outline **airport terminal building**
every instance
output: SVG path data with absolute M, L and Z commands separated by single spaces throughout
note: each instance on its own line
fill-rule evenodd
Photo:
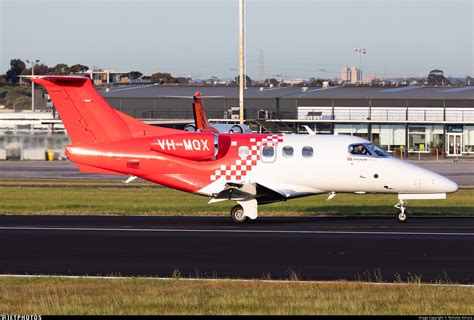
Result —
M 248 87 L 245 92 L 245 120 L 254 131 L 263 132 L 306 133 L 302 125 L 307 125 L 319 134 L 340 134 L 355 135 L 371 140 L 395 155 L 420 158 L 439 157 L 474 157 L 474 86 L 458 87 L 347 87 L 323 87 Z M 192 97 L 197 90 L 203 95 L 208 117 L 214 123 L 238 123 L 238 87 L 147 85 L 125 87 L 101 92 L 104 98 L 115 108 L 150 124 L 170 126 L 181 128 L 193 122 Z M 48 152 L 55 151 L 54 158 L 64 158 L 63 147 L 70 142 L 59 119 L 50 113 L 2 113 L 0 115 L 0 159 L 48 159 Z
M 417 155 L 474 156 L 474 87 L 431 87 L 409 86 L 392 88 L 376 87 L 278 87 L 270 88 L 248 87 L 245 92 L 245 118 L 253 130 L 264 132 L 304 132 L 303 125 L 308 125 L 319 134 L 342 134 L 355 135 L 371 140 L 394 154 Z M 123 88 L 102 93 L 104 98 L 114 107 L 137 118 L 147 119 L 162 124 L 167 122 L 177 124 L 193 123 L 192 98 L 195 91 L 200 91 L 204 98 L 208 117 L 216 122 L 235 122 L 238 118 L 238 87 L 186 87 L 155 85 L 150 86 Z

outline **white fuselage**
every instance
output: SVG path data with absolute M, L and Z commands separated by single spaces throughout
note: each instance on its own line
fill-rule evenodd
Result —
M 371 142 L 358 137 L 341 135 L 283 135 L 283 142 L 278 143 L 275 147 L 273 155 L 265 157 L 264 146 L 260 146 L 260 160 L 250 173 L 245 177 L 245 181 L 228 181 L 223 178 L 219 179 L 200 191 L 201 194 L 211 194 L 219 192 L 229 182 L 257 183 L 271 189 L 279 192 L 290 198 L 329 192 L 346 193 L 396 193 L 419 194 L 444 193 L 455 192 L 458 187 L 456 183 L 438 174 L 392 157 L 386 156 L 352 154 L 348 147 L 355 144 L 366 144 Z M 284 147 L 293 147 L 293 154 L 284 153 Z M 308 152 L 311 147 L 314 153 Z M 303 148 L 306 152 L 304 157 Z

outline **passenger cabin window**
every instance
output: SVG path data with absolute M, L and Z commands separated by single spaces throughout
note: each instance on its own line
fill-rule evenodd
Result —
M 246 146 L 240 146 L 238 150 L 238 154 L 240 158 L 244 159 L 245 158 L 250 154 L 250 149 Z
M 289 146 L 284 146 L 282 152 L 283 152 L 283 156 L 288 157 L 292 157 L 294 153 L 294 151 L 293 147 Z
M 274 157 L 274 155 L 275 151 L 273 146 L 265 146 L 267 147 L 263 147 L 262 152 L 263 157 L 269 158 Z
M 313 148 L 309 146 L 306 146 L 302 148 L 302 156 L 305 157 L 312 157 L 313 155 Z
M 261 161 L 263 162 L 270 163 L 275 161 L 276 159 L 276 157 L 275 146 L 270 146 L 266 145 L 268 146 L 263 146 L 261 149 L 261 156 L 262 154 Z

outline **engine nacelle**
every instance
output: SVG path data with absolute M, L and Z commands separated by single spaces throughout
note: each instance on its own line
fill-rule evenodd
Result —
M 196 132 L 197 130 L 196 126 L 193 124 L 187 124 L 184 128 L 185 131 Z
M 220 133 L 251 133 L 251 130 L 247 125 L 243 124 L 214 124 L 210 126 L 215 129 Z M 185 131 L 196 132 L 197 130 L 195 125 L 193 124 L 187 124 L 184 129 Z
M 216 134 L 206 133 L 184 133 L 182 134 L 178 134 L 162 136 L 156 139 L 150 146 L 153 151 L 177 157 L 192 160 L 210 160 L 216 156 L 218 152 L 218 137 Z

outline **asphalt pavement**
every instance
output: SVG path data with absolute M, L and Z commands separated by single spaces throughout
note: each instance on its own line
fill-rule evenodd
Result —
M 413 217 L 405 224 L 396 223 L 394 217 L 285 217 L 261 218 L 243 225 L 234 224 L 229 217 L 108 217 L 80 216 L 22 216 L 6 215 L 0 218 L 0 274 L 98 275 L 146 276 L 169 277 L 178 271 L 184 277 L 283 279 L 296 278 L 304 280 L 374 280 L 393 281 L 398 278 L 404 280 L 420 276 L 423 282 L 447 281 L 473 284 L 474 277 L 474 218 L 462 217 Z

